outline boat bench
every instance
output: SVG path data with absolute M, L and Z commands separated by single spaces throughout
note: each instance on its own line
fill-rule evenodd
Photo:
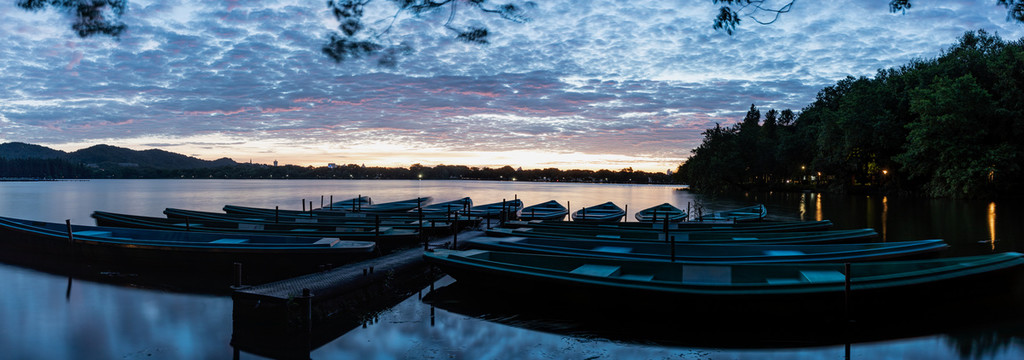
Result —
M 621 269 L 619 266 L 609 265 L 584 264 L 569 272 L 571 273 L 584 275 L 606 277 L 619 275 Z
M 790 284 L 844 282 L 846 278 L 842 272 L 834 270 L 807 270 L 799 272 L 800 276 L 799 278 L 768 278 L 764 280 L 771 285 L 786 285 Z
M 632 253 L 633 248 L 628 247 L 608 246 L 598 246 L 591 249 L 593 251 L 613 253 Z
M 83 236 L 104 237 L 110 237 L 112 236 L 112 232 L 108 231 L 97 231 L 89 230 L 87 231 L 81 231 L 73 232 L 73 235 Z
M 688 283 L 711 284 L 732 284 L 731 266 L 709 265 L 682 265 L 682 283 Z
M 210 242 L 210 243 L 225 244 L 234 244 L 247 243 L 249 239 L 241 239 L 225 238 L 221 238 L 223 239 L 218 239 Z

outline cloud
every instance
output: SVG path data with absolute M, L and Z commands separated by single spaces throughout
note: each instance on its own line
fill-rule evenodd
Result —
M 890 15 L 885 1 L 800 2 L 774 25 L 764 27 L 746 21 L 734 37 L 710 29 L 716 7 L 702 2 L 603 2 L 539 2 L 528 24 L 516 24 L 469 11 L 459 12 L 458 26 L 487 25 L 493 32 L 489 46 L 455 41 L 453 32 L 442 28 L 448 12 L 397 17 L 391 37 L 415 48 L 394 68 L 378 68 L 371 60 L 335 63 L 320 53 L 326 34 L 337 25 L 323 4 L 295 0 L 220 3 L 131 2 L 126 19 L 128 30 L 120 39 L 75 37 L 59 16 L 21 11 L 9 3 L 0 4 L 0 31 L 10 35 L 0 39 L 0 114 L 4 127 L 4 140 L 51 144 L 109 143 L 166 145 L 211 158 L 266 151 L 267 147 L 320 143 L 324 146 L 303 146 L 307 159 L 341 152 L 371 154 L 426 149 L 449 152 L 477 162 L 467 154 L 520 149 L 542 150 L 555 154 L 589 154 L 626 163 L 656 157 L 658 168 L 682 161 L 701 140 L 700 132 L 718 122 L 727 126 L 739 121 L 752 103 L 763 109 L 799 109 L 811 102 L 818 90 L 846 76 L 872 76 L 876 70 L 936 56 L 966 30 L 983 27 L 1012 40 L 1024 34 L 1017 23 L 1005 23 L 1005 8 L 921 3 L 905 15 Z M 367 13 L 391 16 L 385 7 Z

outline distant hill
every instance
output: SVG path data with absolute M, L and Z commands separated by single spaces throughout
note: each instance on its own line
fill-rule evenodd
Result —
M 204 168 L 235 165 L 236 161 L 226 158 L 210 161 L 157 149 L 139 151 L 107 145 L 98 145 L 68 153 L 37 145 L 14 142 L 10 143 L 0 144 L 0 157 L 11 159 L 24 159 L 37 158 L 41 159 L 58 158 L 88 164 L 96 164 L 102 167 L 115 166 L 132 166 L 174 170 Z
M 35 158 L 42 159 L 65 158 L 69 155 L 65 152 L 38 145 L 16 142 L 0 144 L 0 157 L 11 159 L 26 159 Z

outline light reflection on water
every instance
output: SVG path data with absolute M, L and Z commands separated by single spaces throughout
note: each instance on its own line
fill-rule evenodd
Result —
M 0 263 L 0 352 L 6 358 L 227 358 L 233 355 L 230 297 L 149 290 L 74 279 L 68 292 L 68 277 Z M 79 182 L 0 183 L 0 215 L 58 222 L 92 223 L 89 213 L 100 210 L 160 216 L 164 207 L 217 211 L 225 204 L 299 209 L 300 201 L 333 195 L 336 201 L 363 193 L 381 202 L 428 195 L 441 202 L 469 195 L 478 205 L 519 196 L 528 206 L 554 198 L 575 208 L 609 201 L 628 206 L 631 212 L 668 201 L 681 207 L 699 198 L 689 193 L 664 186 L 428 181 L 338 181 L 107 180 Z M 312 358 L 463 358 L 735 358 L 739 359 L 844 358 L 844 345 L 780 349 L 740 349 L 687 346 L 645 345 L 532 330 L 527 326 L 515 326 L 476 318 L 441 309 L 433 309 L 414 296 L 380 315 L 377 321 L 355 329 L 313 351 Z M 1022 244 L 1010 240 L 1024 234 L 1021 223 L 995 222 L 996 202 L 984 203 L 831 196 L 816 194 L 748 194 L 742 197 L 701 199 L 709 209 L 723 209 L 765 202 L 773 219 L 796 219 L 813 214 L 815 219 L 832 219 L 840 229 L 867 227 L 867 204 L 883 208 L 871 224 L 881 224 L 880 232 L 892 241 L 943 237 L 954 246 L 954 254 L 972 254 L 993 251 L 1021 251 Z M 913 357 L 935 359 L 982 358 L 987 359 L 1020 358 L 1024 356 L 1021 325 L 957 331 L 956 335 L 936 334 L 852 344 L 851 358 L 864 359 Z M 1021 208 L 1000 201 L 1001 218 L 1020 218 Z M 257 358 L 243 351 L 240 358 Z M 1003 241 L 995 242 L 997 228 Z M 979 248 L 979 239 L 991 240 Z

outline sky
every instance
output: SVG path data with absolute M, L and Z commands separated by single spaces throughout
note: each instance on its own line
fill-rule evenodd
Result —
M 799 1 L 773 25 L 759 25 L 745 18 L 732 36 L 711 27 L 719 6 L 710 0 L 642 1 L 537 1 L 527 8 L 530 22 L 516 23 L 460 6 L 452 23 L 456 27 L 486 26 L 490 33 L 488 45 L 465 43 L 443 26 L 449 15 L 448 9 L 414 16 L 403 12 L 396 17 L 390 1 L 375 0 L 365 9 L 368 26 L 394 22 L 385 40 L 411 46 L 394 67 L 380 67 L 373 58 L 335 62 L 320 51 L 338 25 L 323 1 L 292 0 L 232 1 L 130 1 L 122 20 L 128 28 L 117 40 L 108 36 L 77 37 L 67 14 L 54 9 L 30 13 L 15 6 L 16 0 L 1 0 L 0 9 L 0 142 L 27 142 L 70 152 L 100 143 L 140 150 L 157 148 L 210 160 L 225 157 L 244 162 L 324 166 L 329 163 L 397 167 L 444 164 L 489 167 L 636 170 L 663 172 L 678 167 L 702 141 L 702 131 L 719 123 L 726 127 L 741 121 L 752 103 L 762 110 L 800 109 L 811 103 L 818 91 L 848 76 L 872 76 L 879 70 L 937 57 L 967 31 L 982 29 L 1011 41 L 1024 37 L 1024 25 L 1011 21 L 996 1 L 916 1 L 906 14 L 890 14 L 887 1 Z

